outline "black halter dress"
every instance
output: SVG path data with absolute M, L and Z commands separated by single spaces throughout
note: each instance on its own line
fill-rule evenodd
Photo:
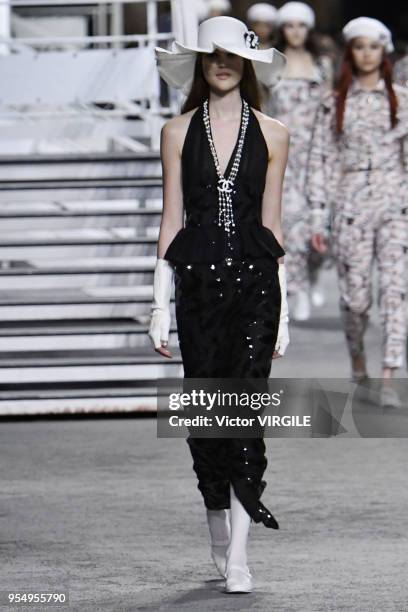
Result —
M 268 149 L 258 120 L 251 108 L 239 169 L 234 188 L 233 209 L 235 224 L 229 245 L 224 227 L 218 225 L 218 178 L 203 122 L 203 105 L 192 115 L 182 151 L 182 182 L 186 223 L 170 244 L 164 256 L 174 266 L 176 321 L 185 378 L 269 378 L 278 331 L 281 301 L 277 259 L 286 254 L 271 230 L 262 225 L 261 211 L 268 163 Z M 233 484 L 237 496 L 253 520 L 274 528 L 279 528 L 272 515 L 259 500 L 266 485 L 262 477 L 267 465 L 263 437 L 239 439 L 225 438 L 195 438 L 190 435 L 187 440 L 194 461 L 193 465 L 206 508 L 215 509 L 230 508 L 229 482 Z M 225 173 L 229 174 L 238 145 L 238 139 Z

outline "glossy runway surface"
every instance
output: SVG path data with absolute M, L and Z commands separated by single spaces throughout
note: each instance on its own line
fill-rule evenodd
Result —
M 267 452 L 270 462 L 265 500 L 280 522 L 280 531 L 265 528 L 262 524 L 251 525 L 249 559 L 256 587 L 254 594 L 232 597 L 222 592 L 223 583 L 211 561 L 202 500 L 196 485 L 187 446 L 182 439 L 157 440 L 154 420 L 124 421 L 104 421 L 3 424 L 1 436 L 3 475 L 1 480 L 2 590 L 32 588 L 57 590 L 68 587 L 72 610 L 87 612 L 98 610 L 197 611 L 251 610 L 284 612 L 351 611 L 405 611 L 407 598 L 408 546 L 406 535 L 408 492 L 406 485 L 406 440 L 351 439 L 311 440 L 267 439 Z
M 404 439 L 266 439 L 268 463 L 265 502 L 278 518 L 280 530 L 265 529 L 261 524 L 251 525 L 249 559 L 256 590 L 248 595 L 233 596 L 223 593 L 223 583 L 211 561 L 203 506 L 185 439 L 157 439 L 155 420 L 93 420 L 83 421 L 0 423 L 1 489 L 1 590 L 69 588 L 70 609 L 80 612 L 108 611 L 204 611 L 315 612 L 336 611 L 371 612 L 404 612 L 408 598 L 408 568 L 406 460 L 408 442 Z M 337 311 L 332 296 L 328 305 L 311 321 L 292 328 L 292 353 L 275 368 L 275 376 L 293 376 L 288 366 L 307 377 L 317 370 L 327 376 L 348 374 L 344 340 L 336 319 Z M 368 332 L 369 364 L 375 365 L 377 328 L 375 319 Z M 327 350 L 337 349 L 337 363 L 327 359 Z M 324 324 L 324 333 L 315 334 L 317 324 Z

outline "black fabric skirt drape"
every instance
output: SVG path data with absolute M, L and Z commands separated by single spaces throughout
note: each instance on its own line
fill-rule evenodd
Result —
M 268 378 L 271 370 L 272 358 L 278 332 L 281 301 L 277 259 L 270 257 L 263 257 L 254 259 L 225 259 L 216 263 L 178 263 L 174 265 L 175 275 L 175 300 L 178 334 L 185 378 Z M 205 506 L 210 509 L 230 508 L 230 481 L 242 504 L 255 522 L 262 522 L 268 527 L 279 528 L 272 514 L 259 500 L 267 483 L 262 479 L 267 465 L 264 438 L 197 438 L 190 434 L 187 439 L 193 460 L 193 467 L 198 479 L 198 487 L 203 497 Z

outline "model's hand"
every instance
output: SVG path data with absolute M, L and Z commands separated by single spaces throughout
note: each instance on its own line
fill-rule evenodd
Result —
M 311 242 L 313 248 L 320 253 L 322 253 L 326 252 L 328 248 L 327 243 L 325 237 L 321 234 L 317 233 L 312 235 Z
M 171 290 L 174 271 L 170 263 L 166 260 L 162 258 L 158 258 L 156 264 L 154 275 L 153 290 L 153 301 L 151 309 L 152 311 L 148 334 L 153 344 L 155 351 L 168 358 L 172 358 L 172 354 L 167 347 L 171 322 L 170 305 Z
M 273 355 L 273 359 L 279 358 L 283 356 L 290 341 L 288 326 L 288 323 L 282 322 L 281 321 L 278 336 L 275 348 Z
M 172 358 L 172 355 L 170 351 L 167 347 L 171 322 L 171 318 L 170 311 L 167 309 L 161 310 L 157 309 L 152 313 L 149 330 L 149 337 L 151 338 L 155 351 L 168 358 Z
M 281 307 L 279 325 L 277 339 L 272 358 L 275 359 L 283 356 L 290 341 L 288 325 L 289 321 L 289 312 L 287 298 L 286 271 L 284 263 L 280 263 L 278 272 L 281 294 Z

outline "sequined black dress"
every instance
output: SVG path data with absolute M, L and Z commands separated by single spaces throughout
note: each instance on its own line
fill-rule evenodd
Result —
M 285 254 L 271 230 L 262 225 L 261 210 L 268 163 L 268 149 L 256 115 L 251 109 L 239 170 L 234 186 L 233 207 L 235 223 L 229 246 L 224 228 L 218 226 L 218 209 L 217 176 L 203 121 L 203 106 L 192 115 L 182 153 L 182 179 L 186 223 L 170 244 L 164 256 L 174 265 L 176 317 L 180 349 L 186 378 L 269 378 L 277 336 L 281 302 L 277 259 Z M 274 518 L 259 500 L 267 483 L 262 478 L 267 465 L 263 438 L 230 439 L 195 438 L 190 435 L 187 439 L 193 459 L 193 466 L 206 507 L 210 509 L 230 508 L 229 482 L 233 484 L 237 496 L 255 522 L 263 522 L 266 526 L 278 528 Z M 238 144 L 238 140 L 224 175 L 229 174 Z

